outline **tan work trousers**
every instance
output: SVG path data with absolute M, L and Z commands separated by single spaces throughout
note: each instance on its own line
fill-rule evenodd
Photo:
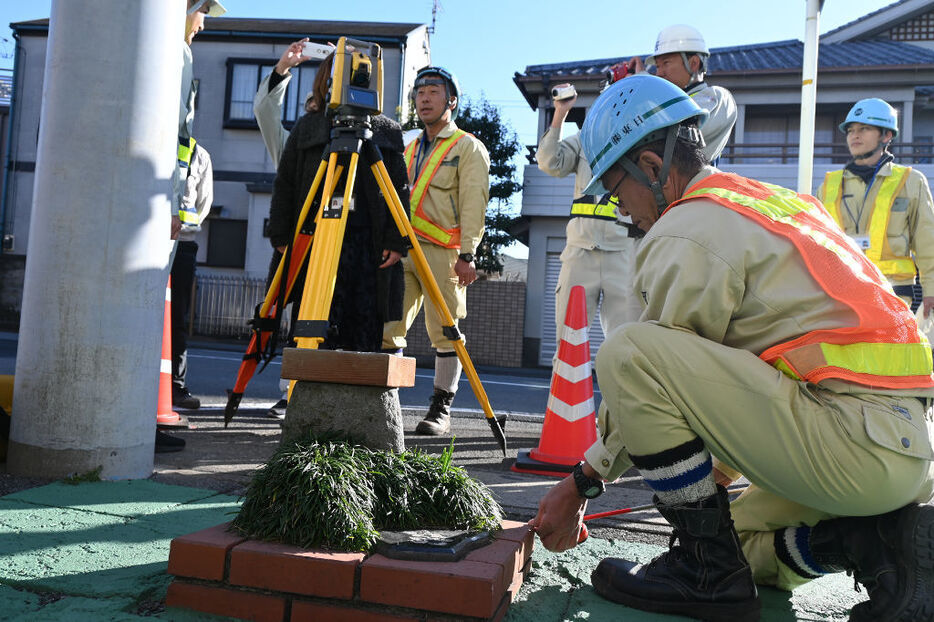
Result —
M 790 379 L 748 351 L 727 347 L 686 331 L 644 322 L 622 326 L 605 341 L 597 355 L 596 370 L 604 401 L 599 421 L 604 443 L 611 450 L 623 442 L 626 452 L 642 455 L 657 453 L 700 437 L 712 455 L 746 476 L 753 483 L 731 506 L 732 516 L 757 583 L 789 589 L 806 582 L 776 559 L 772 533 L 779 528 L 809 525 L 834 516 L 873 515 L 891 511 L 911 502 L 930 501 L 934 485 L 931 457 L 932 422 L 919 399 L 872 394 L 841 394 Z
M 404 272 L 404 287 L 403 318 L 399 321 L 389 322 L 384 325 L 383 348 L 404 348 L 406 344 L 406 335 L 424 302 L 425 308 L 425 326 L 433 348 L 442 352 L 454 350 L 452 343 L 442 332 L 442 317 L 427 294 L 427 288 L 417 273 L 413 259 L 406 256 L 403 260 Z M 459 280 L 454 270 L 459 251 L 420 241 L 421 248 L 447 307 L 457 326 L 457 320 L 466 317 L 466 287 L 459 285 Z
M 584 287 L 588 314 L 588 325 L 591 325 L 599 307 L 601 325 L 605 335 L 623 323 L 638 321 L 642 311 L 642 305 L 633 288 L 633 283 L 636 243 L 634 238 L 626 249 L 617 251 L 593 249 L 567 246 L 561 254 L 561 267 L 555 292 L 555 323 L 557 331 L 556 342 L 561 340 L 571 288 L 578 285 Z M 600 305 L 601 292 L 604 297 Z

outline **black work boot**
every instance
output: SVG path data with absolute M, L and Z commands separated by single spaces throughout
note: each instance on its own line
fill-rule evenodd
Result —
M 450 430 L 450 408 L 455 394 L 441 389 L 435 388 L 430 403 L 427 415 L 416 427 L 415 433 L 423 435 L 438 436 L 448 433 Z
M 809 542 L 813 559 L 827 571 L 845 571 L 866 588 L 870 599 L 853 606 L 849 620 L 853 622 L 934 622 L 934 505 L 909 504 L 896 511 L 881 515 L 866 517 L 850 517 L 821 521 L 812 528 Z
M 674 528 L 670 543 L 670 550 L 646 565 L 615 558 L 605 558 L 592 573 L 591 580 L 596 592 L 609 600 L 646 611 L 683 615 L 711 622 L 754 622 L 759 620 L 761 605 L 750 567 L 744 556 L 730 514 L 727 490 L 719 486 L 717 494 L 692 503 L 676 506 L 665 505 L 654 496 L 653 501 L 661 514 Z

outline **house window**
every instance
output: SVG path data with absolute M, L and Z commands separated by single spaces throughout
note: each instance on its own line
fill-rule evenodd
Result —
M 257 59 L 231 58 L 227 60 L 227 84 L 224 119 L 224 128 L 237 128 L 256 129 L 257 125 L 253 113 L 253 101 L 260 82 L 273 71 L 276 61 Z M 291 69 L 292 78 L 288 86 L 283 107 L 282 122 L 289 129 L 303 112 L 305 95 L 311 90 L 319 63 L 306 62 Z
M 792 163 L 797 162 L 800 144 L 800 109 L 796 107 L 773 106 L 765 107 L 761 112 L 748 105 L 744 132 L 744 144 L 735 146 L 735 153 L 730 162 L 763 163 Z M 843 113 L 839 111 L 820 111 L 815 118 L 814 149 L 814 162 L 819 163 L 829 163 L 848 159 L 843 134 L 836 130 L 837 126 L 843 119 Z
M 205 265 L 215 267 L 245 268 L 245 257 L 247 233 L 247 220 L 223 219 L 209 219 L 208 224 L 208 236 L 207 253 Z

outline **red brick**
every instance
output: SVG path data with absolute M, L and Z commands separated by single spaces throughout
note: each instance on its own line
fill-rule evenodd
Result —
M 295 600 L 293 601 L 290 622 L 424 622 L 426 616 L 417 614 L 413 616 L 395 615 L 373 611 L 362 610 L 354 608 Z
M 507 593 L 503 598 L 496 612 L 490 617 L 489 622 L 502 622 L 512 602 L 512 594 Z
M 331 598 L 350 599 L 354 596 L 355 570 L 365 557 L 363 553 L 338 553 L 310 550 L 283 544 L 250 540 L 236 546 L 231 552 L 229 578 L 231 584 L 267 589 L 276 591 Z
M 507 590 L 507 594 L 510 600 L 510 604 L 514 602 L 523 582 L 525 581 L 531 569 L 531 559 L 525 565 L 513 578 L 513 580 Z
M 524 543 L 521 555 L 522 559 L 526 561 L 531 557 L 534 545 L 534 532 L 528 527 L 527 523 L 511 521 L 503 521 L 502 524 L 503 529 L 493 535 L 495 540 L 506 540 Z
M 527 561 L 523 569 L 514 575 L 512 582 L 508 588 L 498 609 L 490 618 L 489 622 L 502 622 L 509 608 L 514 601 L 528 572 L 531 567 L 531 561 Z
M 194 610 L 199 612 L 250 620 L 257 622 L 281 622 L 285 617 L 286 603 L 284 599 L 274 596 L 219 587 L 212 587 L 175 580 L 169 586 L 166 599 L 166 606 Z
M 217 581 L 223 581 L 227 552 L 246 538 L 227 531 L 229 522 L 173 539 L 168 563 L 168 573 L 179 576 Z
M 493 564 L 499 565 L 503 570 L 503 582 L 500 588 L 505 591 L 513 580 L 514 576 L 519 572 L 525 562 L 521 556 L 523 545 L 518 542 L 503 540 L 498 540 L 469 553 L 464 559 L 468 561 Z
M 360 598 L 365 601 L 461 615 L 488 618 L 497 610 L 504 593 L 503 569 L 500 565 L 462 560 L 458 562 L 421 562 L 389 559 L 381 555 L 374 555 L 363 562 L 361 577 Z

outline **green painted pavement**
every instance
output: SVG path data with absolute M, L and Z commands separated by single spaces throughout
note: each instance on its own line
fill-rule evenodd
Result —
M 237 498 L 207 490 L 161 484 L 146 480 L 114 482 L 98 482 L 75 485 L 57 483 L 0 497 L 0 609 L 3 620 L 135 620 L 160 608 L 171 577 L 166 572 L 170 541 L 175 537 L 228 521 L 239 506 Z M 175 612 L 158 616 L 174 620 L 220 619 L 208 616 Z
M 131 481 L 82 483 L 76 486 L 58 483 L 0 497 L 0 619 L 17 621 L 138 620 L 143 616 L 183 622 L 225 619 L 208 615 L 160 607 L 171 578 L 166 573 L 170 539 L 230 520 L 238 505 L 237 499 L 208 490 L 159 484 L 148 480 Z M 590 572 L 603 557 L 614 556 L 647 561 L 663 551 L 661 547 L 592 538 L 574 550 L 557 555 L 537 546 L 533 555 L 533 570 L 506 617 L 507 622 L 558 622 L 588 620 L 675 621 L 680 618 L 636 611 L 605 601 L 595 594 L 589 584 Z M 853 591 L 852 580 L 844 575 L 834 575 L 817 580 L 791 594 L 763 588 L 763 622 L 845 621 L 850 607 L 864 596 Z

